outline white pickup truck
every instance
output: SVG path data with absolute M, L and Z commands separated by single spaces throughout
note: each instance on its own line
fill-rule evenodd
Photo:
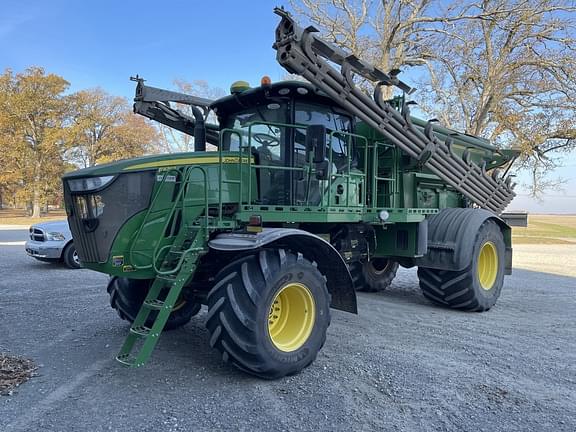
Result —
M 67 221 L 53 221 L 40 223 L 33 225 L 29 228 L 29 239 L 25 244 L 25 248 L 28 255 L 41 261 L 50 262 L 62 262 L 70 268 L 75 269 L 80 268 L 81 264 L 77 253 Z

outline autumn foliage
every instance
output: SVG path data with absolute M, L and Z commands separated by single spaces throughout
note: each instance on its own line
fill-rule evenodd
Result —
M 32 67 L 19 74 L 7 69 L 0 77 L 0 203 L 10 200 L 16 203 L 27 203 L 34 217 L 38 217 L 42 205 L 59 202 L 61 195 L 61 183 L 60 178 L 65 171 L 94 165 L 119 159 L 137 156 L 153 151 L 157 136 L 156 130 L 143 119 L 132 114 L 127 99 L 111 96 L 101 89 L 84 90 L 71 94 L 66 94 L 70 84 L 62 77 L 47 73 L 40 67 Z

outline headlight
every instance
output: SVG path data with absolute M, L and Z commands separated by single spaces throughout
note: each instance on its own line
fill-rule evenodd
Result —
M 103 176 L 101 177 L 90 177 L 78 179 L 74 179 L 68 180 L 68 186 L 72 192 L 83 192 L 98 189 L 104 186 L 110 182 L 115 176 Z
M 46 235 L 47 240 L 52 241 L 62 241 L 66 239 L 64 235 L 65 234 L 63 234 L 59 232 L 48 232 Z

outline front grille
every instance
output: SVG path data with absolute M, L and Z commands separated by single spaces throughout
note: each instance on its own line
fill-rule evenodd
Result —
M 65 200 L 68 213 L 68 220 L 78 254 L 82 262 L 89 263 L 105 263 L 108 259 L 110 250 L 117 234 L 125 223 L 137 213 L 145 210 L 148 206 L 156 178 L 155 171 L 143 171 L 118 175 L 112 182 L 102 189 L 93 192 L 83 193 L 71 193 L 66 181 L 64 182 Z
M 86 232 L 81 219 L 75 217 L 73 218 L 68 218 L 70 228 L 72 232 L 75 246 L 80 257 L 81 261 L 91 263 L 99 262 L 103 261 L 98 252 L 97 245 L 94 232 Z
M 32 227 L 29 229 L 30 235 L 30 239 L 34 241 L 42 242 L 46 241 L 45 235 L 42 229 Z

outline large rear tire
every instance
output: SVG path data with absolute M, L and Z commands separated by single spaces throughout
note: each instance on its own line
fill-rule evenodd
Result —
M 152 280 L 143 280 L 131 279 L 120 277 L 114 277 L 109 280 L 107 290 L 110 296 L 110 303 L 112 308 L 116 310 L 121 319 L 133 323 L 144 301 L 152 283 Z M 171 330 L 182 326 L 188 323 L 201 309 L 201 304 L 196 302 L 185 299 L 180 299 L 176 304 L 172 311 L 164 328 L 166 330 Z M 153 325 L 157 312 L 152 310 L 145 324 L 148 328 Z
M 493 220 L 487 220 L 482 224 L 476 236 L 473 249 L 472 262 L 466 269 L 459 271 L 448 271 L 419 267 L 418 272 L 420 286 L 425 297 L 434 303 L 456 309 L 481 312 L 486 311 L 493 307 L 500 295 L 503 284 L 504 276 L 505 245 L 502 233 L 498 225 Z
M 330 320 L 330 298 L 324 277 L 314 264 L 297 254 L 280 249 L 269 249 L 234 261 L 219 272 L 216 278 L 214 287 L 208 295 L 208 308 L 207 327 L 210 333 L 210 345 L 221 353 L 222 359 L 251 374 L 268 379 L 274 379 L 297 373 L 311 364 L 324 344 Z
M 350 270 L 354 283 L 356 291 L 373 292 L 383 291 L 388 288 L 391 284 L 396 275 L 399 265 L 397 262 L 387 258 L 375 258 L 364 263 L 357 262 L 350 265 Z

